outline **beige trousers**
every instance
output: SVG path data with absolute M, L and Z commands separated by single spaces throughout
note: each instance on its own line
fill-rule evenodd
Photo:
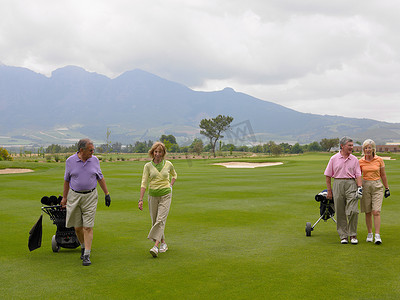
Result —
M 337 220 L 337 231 L 341 239 L 347 238 L 350 236 L 357 236 L 358 213 L 359 215 L 358 206 L 358 200 L 356 197 L 357 184 L 356 184 L 355 180 L 339 179 L 334 179 L 333 186 L 333 195 Z
M 164 233 L 166 221 L 169 211 L 172 199 L 172 193 L 159 197 L 148 196 L 149 205 L 149 209 L 152 222 L 152 227 L 147 238 L 155 242 L 160 241 L 165 239 Z

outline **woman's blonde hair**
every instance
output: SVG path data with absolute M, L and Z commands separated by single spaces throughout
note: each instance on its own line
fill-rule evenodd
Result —
M 154 158 L 154 153 L 157 148 L 160 147 L 162 148 L 163 154 L 162 158 L 163 160 L 166 154 L 167 154 L 166 147 L 164 144 L 165 143 L 159 142 L 155 142 L 151 148 L 148 152 L 150 157 Z
M 371 139 L 368 139 L 364 141 L 362 145 L 362 155 L 365 155 L 364 149 L 368 146 L 371 145 L 372 147 L 372 156 L 374 157 L 376 153 L 376 146 L 375 142 Z

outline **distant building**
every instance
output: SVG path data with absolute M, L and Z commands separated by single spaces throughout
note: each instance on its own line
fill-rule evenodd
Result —
M 400 145 L 376 145 L 376 148 L 377 152 L 400 152 Z M 354 145 L 353 150 L 355 152 L 361 152 L 362 150 L 362 146 L 360 145 Z

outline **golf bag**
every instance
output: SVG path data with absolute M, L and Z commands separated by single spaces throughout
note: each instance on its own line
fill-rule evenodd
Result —
M 76 235 L 74 227 L 68 228 L 66 226 L 66 209 L 61 206 L 62 205 L 58 205 L 63 197 L 58 197 L 52 196 L 48 198 L 46 196 L 42 198 L 42 203 L 48 203 L 53 205 L 42 207 L 42 211 L 46 213 L 57 227 L 56 234 L 52 238 L 52 248 L 53 252 L 59 252 L 60 247 L 74 249 L 81 245 Z M 47 199 L 51 199 L 50 201 Z
M 315 196 L 315 200 L 320 203 L 320 216 L 318 220 L 311 226 L 311 222 L 307 222 L 306 225 L 305 232 L 306 230 L 306 236 L 311 236 L 311 231 L 313 231 L 316 225 L 322 220 L 326 221 L 325 222 L 329 219 L 332 219 L 336 224 L 336 220 L 334 218 L 335 211 L 334 208 L 334 200 L 332 199 L 328 199 L 327 196 L 327 190 L 325 189 L 319 193 Z

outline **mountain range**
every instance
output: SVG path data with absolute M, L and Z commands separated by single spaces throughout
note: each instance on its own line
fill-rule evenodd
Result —
M 225 134 L 225 143 L 246 144 L 271 141 L 296 143 L 307 143 L 327 138 L 334 138 L 348 135 L 361 142 L 366 138 L 373 138 L 377 143 L 400 142 L 400 123 L 390 123 L 373 120 L 303 113 L 226 88 L 220 91 L 209 92 L 195 91 L 181 84 L 173 82 L 139 69 L 128 71 L 113 79 L 96 73 L 89 72 L 77 66 L 68 66 L 55 70 L 49 78 L 25 68 L 0 65 L 0 146 L 23 145 L 74 144 L 79 138 L 89 137 L 97 143 L 105 143 L 108 130 L 110 142 L 120 142 L 124 144 L 133 144 L 137 141 L 156 140 L 163 134 L 173 134 L 180 145 L 191 142 L 194 137 L 199 137 L 199 124 L 201 119 L 215 117 L 219 114 L 233 116 L 232 130 Z

